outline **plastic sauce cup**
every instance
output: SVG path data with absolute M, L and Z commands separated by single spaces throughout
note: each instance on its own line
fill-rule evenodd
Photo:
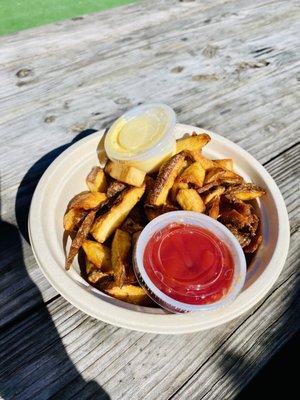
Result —
M 225 306 L 234 300 L 243 288 L 246 276 L 246 260 L 242 249 L 239 243 L 232 233 L 223 225 L 219 222 L 203 214 L 189 211 L 175 211 L 161 215 L 150 222 L 142 231 L 136 244 L 134 251 L 134 270 L 137 278 L 141 286 L 144 287 L 150 297 L 163 308 L 174 313 L 183 313 L 199 311 L 212 311 Z M 199 304 L 190 297 L 188 302 L 179 300 L 172 297 L 172 289 L 175 287 L 167 287 L 167 295 L 166 290 L 162 291 L 154 281 L 154 278 L 164 285 L 165 290 L 168 281 L 172 283 L 172 277 L 163 276 L 160 272 L 155 271 L 155 264 L 153 269 L 151 278 L 145 267 L 144 262 L 145 250 L 154 237 L 158 236 L 167 229 L 173 226 L 192 227 L 212 235 L 212 238 L 218 239 L 215 242 L 225 247 L 229 252 L 233 267 L 232 278 L 226 293 L 214 302 Z M 158 244 L 158 252 L 153 254 L 155 259 L 159 260 L 162 246 Z M 211 290 L 210 281 L 207 285 L 208 291 Z M 176 275 L 180 277 L 180 272 L 177 267 Z M 199 287 L 202 291 L 204 286 L 198 285 L 195 290 Z M 191 292 L 187 289 L 187 293 L 193 293 L 191 284 Z M 224 264 L 220 264 L 220 271 Z M 173 259 L 175 264 L 177 264 L 176 259 Z M 185 280 L 184 275 L 181 279 Z
M 134 108 L 128 111 L 115 121 L 106 134 L 104 145 L 106 153 L 109 159 L 116 162 L 120 162 L 140 169 L 148 173 L 157 170 L 164 161 L 174 154 L 176 146 L 176 141 L 174 131 L 176 120 L 176 115 L 172 108 L 164 104 L 156 103 L 151 104 L 145 104 Z

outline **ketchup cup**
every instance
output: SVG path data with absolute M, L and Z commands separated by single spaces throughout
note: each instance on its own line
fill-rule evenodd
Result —
M 223 225 L 217 221 L 203 214 L 189 211 L 175 211 L 161 215 L 153 220 L 144 228 L 139 237 L 134 250 L 134 270 L 140 285 L 144 287 L 150 297 L 163 308 L 171 312 L 180 313 L 199 311 L 211 311 L 225 306 L 234 300 L 243 288 L 246 275 L 246 260 L 242 249 L 239 243 L 232 233 Z

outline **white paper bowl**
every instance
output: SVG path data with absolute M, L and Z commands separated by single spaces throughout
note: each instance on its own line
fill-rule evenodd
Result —
M 75 194 L 86 189 L 85 178 L 92 167 L 99 164 L 96 149 L 104 131 L 97 132 L 71 146 L 54 161 L 43 175 L 36 189 L 32 200 L 29 218 L 29 232 L 32 249 L 38 264 L 49 282 L 65 299 L 84 312 L 95 318 L 114 325 L 134 330 L 157 333 L 173 334 L 193 332 L 208 329 L 229 321 L 247 311 L 265 295 L 277 279 L 284 265 L 289 247 L 289 223 L 285 203 L 277 186 L 266 170 L 248 153 L 235 144 L 221 136 L 192 126 L 176 124 L 176 138 L 182 137 L 185 133 L 198 132 L 208 132 L 213 140 L 205 147 L 204 154 L 213 159 L 224 158 L 233 158 L 235 171 L 245 178 L 266 189 L 268 194 L 258 202 L 262 221 L 263 243 L 256 254 L 248 271 L 244 290 L 230 305 L 215 311 L 179 315 L 169 314 L 161 309 L 136 306 L 114 299 L 98 291 L 80 277 L 78 263 L 68 273 L 64 268 L 65 257 L 63 217 L 68 202 Z

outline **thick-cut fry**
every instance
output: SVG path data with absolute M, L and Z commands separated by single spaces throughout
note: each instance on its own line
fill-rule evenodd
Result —
M 103 170 L 103 169 L 98 166 L 94 166 L 88 175 L 86 179 L 86 183 L 88 187 L 91 192 L 106 192 L 107 188 L 107 183 L 105 174 Z
M 72 200 L 69 202 L 68 209 L 79 209 L 90 210 L 98 207 L 107 200 L 107 197 L 105 193 L 95 192 L 90 192 L 86 191 L 86 192 L 79 193 L 78 195 L 74 196 Z
M 212 169 L 207 172 L 204 183 L 207 184 L 217 181 L 232 183 L 233 182 L 236 184 L 241 183 L 243 182 L 243 178 L 239 175 L 235 173 L 232 171 L 226 170 L 222 168 L 217 167 Z
M 240 200 L 241 200 L 245 201 L 253 199 L 258 198 L 266 194 L 265 190 L 251 183 L 247 183 L 240 185 L 231 187 L 227 189 L 226 193 Z
M 202 149 L 210 140 L 210 136 L 204 133 L 202 134 L 196 134 L 194 131 L 191 136 L 176 140 L 176 153 L 178 153 L 184 150 L 194 151 L 198 151 Z
M 220 198 L 219 196 L 215 196 L 207 205 L 207 208 L 208 214 L 211 218 L 218 219 L 220 215 Z
M 92 272 L 97 270 L 98 268 L 91 262 L 86 258 L 85 269 L 87 275 L 88 275 Z
M 84 240 L 82 244 L 83 249 L 86 254 L 87 259 L 99 269 L 104 270 L 102 271 L 107 271 L 111 270 L 111 250 L 107 247 L 97 242 L 90 240 Z
M 91 210 L 87 215 L 83 221 L 73 241 L 72 242 L 68 255 L 66 259 L 65 268 L 67 270 L 69 270 L 71 266 L 74 259 L 82 245 L 83 241 L 85 240 L 89 233 L 94 221 L 96 213 L 96 210 Z
M 121 225 L 126 218 L 130 211 L 141 198 L 145 190 L 145 184 L 139 188 L 135 187 L 126 189 L 120 194 L 115 203 L 108 212 L 101 216 L 97 218 L 92 228 L 91 233 L 98 242 L 103 243 L 114 231 L 117 228 Z
M 220 167 L 228 170 L 233 171 L 233 160 L 231 159 L 221 159 L 217 160 L 213 160 L 217 167 Z
M 63 220 L 64 225 L 64 229 L 67 231 L 72 231 L 76 229 L 79 226 L 83 219 L 86 215 L 87 214 L 86 211 L 78 209 L 73 209 L 74 208 L 71 209 L 65 213 L 64 218 L 64 222 Z
M 105 285 L 113 280 L 113 277 L 111 273 L 106 273 L 99 270 L 95 270 L 88 274 L 88 281 L 93 284 L 97 284 L 98 285 L 96 286 L 101 285 L 103 289 Z
M 169 191 L 173 185 L 175 180 L 177 176 L 180 172 L 185 163 L 185 157 L 183 153 L 179 153 L 170 158 L 168 161 L 163 164 L 155 181 L 154 186 L 150 192 L 148 198 L 149 205 L 160 206 L 166 203 Z
M 176 199 L 182 209 L 189 211 L 204 212 L 205 210 L 205 206 L 200 196 L 195 189 L 180 189 L 178 192 Z
M 145 306 L 151 304 L 151 301 L 146 292 L 143 288 L 139 286 L 129 285 L 123 285 L 122 288 L 116 286 L 106 289 L 106 293 L 120 300 L 130 303 L 138 305 Z
M 111 258 L 112 270 L 114 274 L 115 278 L 116 285 L 120 287 L 123 285 L 126 277 L 126 264 L 128 264 L 128 258 L 131 246 L 131 238 L 130 234 L 117 228 L 112 243 Z
M 203 197 L 204 204 L 208 204 L 211 201 L 216 197 L 220 196 L 225 192 L 225 188 L 222 186 L 218 186 L 218 187 L 207 194 Z
M 191 161 L 192 162 L 199 162 L 202 167 L 206 170 L 217 167 L 216 166 L 216 164 L 211 160 L 206 158 L 202 155 L 200 151 L 195 150 L 195 151 L 188 150 L 184 152 L 186 156 L 187 160 Z
M 106 193 L 108 198 L 114 197 L 116 195 L 124 190 L 127 186 L 125 183 L 117 181 L 112 181 L 108 186 L 107 191 Z
M 111 161 L 106 164 L 105 170 L 111 177 L 117 180 L 122 182 L 133 186 L 140 187 L 142 186 L 145 178 L 146 173 L 143 171 L 131 166 L 121 163 L 113 162 Z
M 166 204 L 159 206 L 155 206 L 147 204 L 144 207 L 145 212 L 147 217 L 149 221 L 153 219 L 162 214 L 169 212 L 178 210 L 179 209 L 175 206 L 170 204 Z
M 205 176 L 205 170 L 201 165 L 199 162 L 195 162 L 185 169 L 178 179 L 179 182 L 189 183 L 198 187 L 202 187 L 204 182 Z
M 188 183 L 182 182 L 179 181 L 178 178 L 177 178 L 171 189 L 170 194 L 171 200 L 174 204 L 176 202 L 176 198 L 177 194 L 180 189 L 188 189 Z

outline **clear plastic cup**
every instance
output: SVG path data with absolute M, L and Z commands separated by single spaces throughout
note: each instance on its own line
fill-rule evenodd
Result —
M 134 254 L 134 270 L 139 283 L 147 292 L 150 297 L 163 308 L 174 313 L 183 313 L 199 311 L 211 311 L 225 306 L 234 300 L 243 288 L 246 276 L 246 260 L 242 249 L 239 243 L 232 233 L 223 225 L 214 219 L 203 214 L 189 211 L 175 211 L 161 215 L 153 220 L 145 227 L 140 235 L 135 247 Z M 191 225 L 202 228 L 210 232 L 226 245 L 230 252 L 233 262 L 234 269 L 232 282 L 226 294 L 220 299 L 215 302 L 207 304 L 190 304 L 176 300 L 161 291 L 152 281 L 144 268 L 143 259 L 145 249 L 148 242 L 152 236 L 170 224 L 178 224 Z
M 176 141 L 174 131 L 176 120 L 176 115 L 172 108 L 164 104 L 158 103 L 139 105 L 124 114 L 113 123 L 106 135 L 104 145 L 107 156 L 110 160 L 127 164 L 140 169 L 148 173 L 157 170 L 163 161 L 167 159 L 174 154 L 176 146 Z M 127 142 L 124 148 L 119 144 L 119 138 L 121 130 L 128 123 L 138 119 L 139 118 L 145 118 L 145 124 L 136 128 L 136 133 L 131 141 Z M 151 136 L 151 128 L 161 130 L 157 140 Z

